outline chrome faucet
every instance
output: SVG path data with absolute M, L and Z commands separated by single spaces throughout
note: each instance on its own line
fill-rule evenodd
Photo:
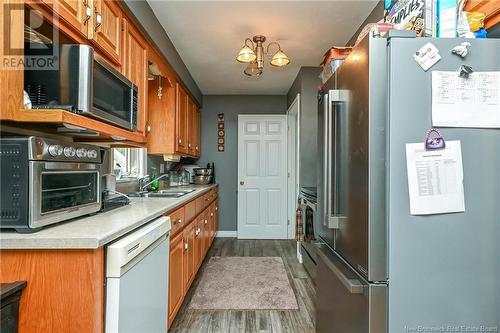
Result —
M 148 175 L 140 179 L 139 182 L 140 191 L 142 192 L 143 191 L 154 182 L 166 177 L 168 177 L 168 174 L 164 174 L 150 181 L 145 184 L 141 184 L 149 179 L 149 177 Z

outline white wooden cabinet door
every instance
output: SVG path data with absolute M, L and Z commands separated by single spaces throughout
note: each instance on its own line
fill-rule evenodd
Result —
M 287 121 L 285 115 L 239 115 L 238 122 L 238 239 L 287 239 Z

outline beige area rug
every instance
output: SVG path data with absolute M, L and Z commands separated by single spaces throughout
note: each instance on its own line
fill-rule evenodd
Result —
M 237 310 L 278 309 L 298 309 L 296 298 L 290 285 L 284 265 L 281 257 L 212 257 L 205 268 L 200 281 L 188 308 L 197 309 L 224 310 L 233 309 Z

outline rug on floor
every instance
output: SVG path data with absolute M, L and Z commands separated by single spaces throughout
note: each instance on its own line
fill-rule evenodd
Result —
M 296 298 L 289 282 L 282 258 L 278 257 L 212 257 L 203 271 L 201 279 L 189 304 L 189 308 L 211 310 L 226 310 L 230 309 L 241 310 L 261 310 L 272 309 L 289 310 L 298 309 Z

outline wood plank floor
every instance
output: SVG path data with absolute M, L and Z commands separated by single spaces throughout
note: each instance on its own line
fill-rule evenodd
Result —
M 315 291 L 313 283 L 308 274 L 297 260 L 296 255 L 296 242 L 292 240 L 239 240 L 232 238 L 216 238 L 187 295 L 184 302 L 169 331 L 173 333 L 216 333 L 257 332 L 262 333 L 266 332 L 285 333 L 291 332 L 302 333 L 314 333 L 314 303 Z M 208 261 L 211 256 L 279 256 L 283 259 L 289 280 L 296 296 L 299 308 L 298 310 L 258 310 L 254 311 L 228 310 L 197 310 L 189 309 L 189 303 L 202 275 Z

